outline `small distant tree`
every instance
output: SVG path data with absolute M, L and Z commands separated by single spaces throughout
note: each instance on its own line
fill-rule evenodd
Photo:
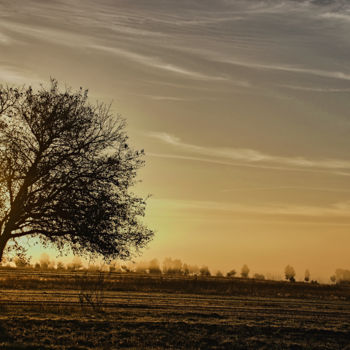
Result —
M 87 271 L 92 272 L 97 272 L 101 271 L 101 266 L 96 264 L 89 264 L 87 268 Z
M 336 283 L 336 276 L 334 275 L 333 274 L 330 278 L 330 279 L 332 283 Z
M 291 282 L 295 282 L 295 271 L 293 267 L 289 265 L 288 264 L 285 268 L 285 272 L 284 270 L 285 275 L 285 279 L 290 281 Z
M 0 260 L 0 267 L 4 267 L 5 266 L 7 262 L 7 258 L 5 257 L 4 256 L 1 262 Z
M 208 277 L 212 275 L 211 274 L 208 267 L 206 266 L 202 266 L 199 271 L 200 275 L 200 276 L 204 277 Z
M 265 276 L 263 274 L 255 273 L 253 277 L 254 279 L 259 280 L 265 280 Z
M 75 271 L 80 270 L 83 266 L 83 264 L 81 258 L 77 256 L 75 256 L 70 264 L 67 265 L 67 269 Z
M 13 258 L 13 261 L 17 269 L 18 268 L 22 268 L 29 267 L 30 265 L 30 260 L 27 258 L 23 256 L 17 256 Z
M 241 277 L 244 278 L 248 278 L 250 270 L 246 264 L 244 265 L 243 266 L 241 270 Z
M 309 282 L 310 280 L 310 273 L 308 269 L 306 269 L 305 272 L 304 280 L 305 282 Z
M 56 267 L 57 270 L 64 270 L 65 268 L 65 266 L 63 262 L 59 261 L 58 260 Z
M 130 273 L 131 272 L 131 268 L 127 265 L 122 265 L 121 268 L 123 272 Z
M 50 269 L 49 268 L 50 264 L 51 264 L 49 255 L 46 253 L 42 253 L 40 257 L 40 261 L 39 259 L 40 264 L 40 268 L 44 270 Z
M 152 259 L 149 263 L 149 265 L 148 270 L 150 274 L 161 274 L 161 270 L 160 268 L 159 261 L 156 259 Z
M 119 269 L 119 265 L 116 260 L 112 260 L 108 265 L 109 272 L 115 272 Z
M 148 263 L 144 262 L 144 261 L 140 262 L 139 262 L 136 264 L 134 269 L 136 273 L 140 273 L 143 274 L 147 273 L 148 267 Z
M 218 270 L 215 275 L 217 277 L 223 277 L 223 273 L 219 270 Z
M 196 265 L 188 265 L 188 267 L 190 275 L 194 275 L 195 276 L 199 275 L 200 271 L 199 267 Z
M 234 277 L 236 274 L 236 270 L 233 269 L 231 270 L 228 272 L 227 272 L 226 276 L 230 278 Z
M 182 274 L 182 264 L 181 260 L 177 259 L 167 258 L 165 258 L 163 262 L 163 273 L 168 274 Z
M 188 265 L 185 263 L 184 262 L 182 269 L 184 276 L 188 276 L 190 274 L 190 270 Z
M 349 283 L 350 281 L 350 270 L 342 269 L 338 268 L 337 270 L 336 268 L 335 274 L 336 282 L 339 283 Z

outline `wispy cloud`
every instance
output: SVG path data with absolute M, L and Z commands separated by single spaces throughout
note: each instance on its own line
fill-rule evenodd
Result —
M 212 157 L 217 160 L 226 160 L 244 162 L 255 165 L 264 166 L 275 165 L 284 167 L 293 168 L 325 170 L 333 172 L 337 170 L 350 170 L 350 160 L 334 159 L 310 159 L 303 157 L 292 157 L 272 155 L 257 150 L 244 148 L 234 148 L 212 147 L 201 146 L 182 142 L 181 139 L 167 133 L 161 132 L 149 132 L 148 136 L 156 139 L 162 142 L 173 146 L 179 150 L 202 155 L 208 157 Z M 349 175 L 347 172 L 338 172 L 338 174 Z
M 223 202 L 207 201 L 185 200 L 163 199 L 153 199 L 154 202 L 164 207 L 180 210 L 200 210 L 213 212 L 218 211 L 241 214 L 275 216 L 292 216 L 320 218 L 327 218 L 331 219 L 338 218 L 350 219 L 350 202 L 348 201 L 334 203 L 327 206 L 297 205 L 272 204 L 250 205 Z
M 142 37 L 146 37 L 163 38 L 168 37 L 168 35 L 164 33 L 142 29 L 136 28 L 130 26 L 124 25 L 111 25 L 107 23 L 108 24 L 105 24 L 108 29 L 118 33 L 124 34 L 137 37 L 141 36 Z
M 77 33 L 73 33 L 69 31 L 62 29 L 58 29 L 33 25 L 18 23 L 13 21 L 1 20 L 0 24 L 0 28 L 4 28 L 8 34 L 15 33 L 19 35 L 23 38 L 30 37 L 40 40 L 47 41 L 53 43 L 70 47 L 82 47 L 86 46 L 91 42 L 91 38 L 82 34 Z
M 174 96 L 165 96 L 147 95 L 143 95 L 146 97 L 153 100 L 160 101 L 171 101 L 175 102 L 180 101 L 190 101 L 194 99 L 189 98 L 178 97 Z
M 262 163 L 236 162 L 228 160 L 224 160 L 216 158 L 212 158 L 200 156 L 191 156 L 180 154 L 158 153 L 151 152 L 147 152 L 147 155 L 152 157 L 168 159 L 174 159 L 199 162 L 213 164 L 228 166 L 248 168 L 253 168 L 260 169 L 281 171 L 296 172 L 319 173 L 324 173 L 331 174 L 339 176 L 350 176 L 350 172 L 337 170 L 332 171 L 328 169 L 318 169 L 310 168 L 294 167 L 278 165 L 270 165 Z
M 271 71 L 291 73 L 315 76 L 321 78 L 349 81 L 350 79 L 350 71 L 338 71 L 321 69 L 312 67 L 282 63 L 280 62 L 274 62 L 264 63 L 263 60 L 259 61 L 258 60 L 246 59 L 239 57 L 229 56 L 224 50 L 218 51 L 186 46 L 176 46 L 177 50 L 189 53 L 196 55 L 202 59 L 208 60 L 217 64 L 225 64 L 258 71 Z
M 20 69 L 16 67 L 8 66 L 1 66 L 0 64 L 0 82 L 3 82 L 11 84 L 27 84 L 36 85 L 42 82 L 40 78 L 37 76 L 23 69 Z
M 154 57 L 141 54 L 120 48 L 100 45 L 89 45 L 89 48 L 110 53 L 118 56 L 126 58 L 134 62 L 150 67 L 180 75 L 185 76 L 189 78 L 200 80 L 209 80 L 224 81 L 229 79 L 223 76 L 215 76 L 203 74 L 199 72 L 181 67 L 180 66 L 165 62 L 164 60 L 158 57 Z
M 328 93 L 345 93 L 350 92 L 350 88 L 333 88 L 321 87 L 303 86 L 295 85 L 283 84 L 279 84 L 276 86 L 292 90 L 307 91 L 313 92 Z
M 276 64 L 265 64 L 254 62 L 245 61 L 225 58 L 217 58 L 216 60 L 219 62 L 257 70 L 268 70 L 288 72 L 290 73 L 307 74 L 312 75 L 320 77 L 327 78 L 343 80 L 350 80 L 350 73 L 346 72 L 338 71 L 332 71 L 310 68 L 296 66 Z
M 9 44 L 11 40 L 8 36 L 0 32 L 0 44 Z
M 337 12 L 325 12 L 327 13 L 322 13 L 320 16 L 323 18 L 330 19 L 339 20 L 347 22 L 350 22 L 350 13 L 348 12 L 341 13 Z
M 141 95 L 138 95 L 157 101 L 168 101 L 175 102 L 194 101 L 199 101 L 204 100 L 208 101 L 209 100 L 213 101 L 217 99 L 213 98 L 208 98 L 202 97 L 204 98 L 198 97 L 190 97 L 174 96 L 170 96 L 154 95 L 150 95 L 145 94 Z
M 57 44 L 66 46 L 86 49 L 90 49 L 111 54 L 139 64 L 143 66 L 149 67 L 185 77 L 190 79 L 208 81 L 230 81 L 229 77 L 223 74 L 211 75 L 202 73 L 198 71 L 180 66 L 180 65 L 167 62 L 165 59 L 160 57 L 138 53 L 124 48 L 99 44 L 101 38 L 82 34 L 69 32 L 62 29 L 54 29 L 26 24 L 3 21 L 0 25 L 5 27 L 7 31 L 17 33 L 23 36 L 29 36 L 41 40 L 53 42 Z M 248 83 L 244 81 L 233 81 L 235 85 L 243 87 L 249 87 Z M 0 44 L 1 42 L 1 35 L 0 37 Z
M 251 186 L 249 187 L 244 187 L 230 188 L 224 189 L 220 192 L 226 193 L 231 192 L 241 192 L 270 191 L 275 191 L 288 190 L 292 191 L 299 190 L 313 192 L 325 192 L 346 193 L 350 193 L 350 190 L 347 190 L 343 188 L 333 188 L 321 187 L 299 186 L 275 186 L 257 187 Z

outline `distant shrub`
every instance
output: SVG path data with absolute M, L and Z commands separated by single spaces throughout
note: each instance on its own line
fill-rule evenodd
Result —
M 350 282 L 350 271 L 345 269 L 337 269 L 335 272 L 335 278 L 337 283 L 348 282 Z
M 76 276 L 76 282 L 79 287 L 79 292 L 78 296 L 81 308 L 84 310 L 89 307 L 88 312 L 90 308 L 97 313 L 101 313 L 105 310 L 103 310 L 105 295 L 106 285 L 107 287 L 105 273 L 100 270 L 98 276 L 92 276 L 85 272 L 82 276 L 80 275 Z
M 250 270 L 246 264 L 244 265 L 243 266 L 241 270 L 241 277 L 244 278 L 248 278 Z
M 75 256 L 70 264 L 67 265 L 67 269 L 69 270 L 76 271 L 82 269 L 83 265 L 80 257 Z
M 255 273 L 253 277 L 254 279 L 259 280 L 265 280 L 265 276 L 263 274 Z
M 147 273 L 148 267 L 148 263 L 146 262 L 140 262 L 136 264 L 134 269 L 135 271 L 135 272 L 144 274 Z
M 200 274 L 200 270 L 198 266 L 196 265 L 188 265 L 189 271 L 191 276 L 192 275 L 198 275 Z
M 231 270 L 228 272 L 227 272 L 226 276 L 230 278 L 235 276 L 236 274 L 236 270 L 233 269 Z
M 127 272 L 131 272 L 131 271 L 130 267 L 126 265 L 122 265 L 121 267 L 122 271 Z
M 190 274 L 190 270 L 188 265 L 186 264 L 187 263 L 183 264 L 182 270 L 184 275 L 187 276 Z
M 93 264 L 89 264 L 87 268 L 87 271 L 94 272 L 102 271 L 101 270 L 101 266 Z
M 149 262 L 148 270 L 150 274 L 161 274 L 161 272 L 162 272 L 160 268 L 159 261 L 156 259 L 154 259 Z
M 109 273 L 110 272 L 120 272 L 122 271 L 120 266 L 118 262 L 114 260 L 113 261 L 112 260 L 108 266 Z
M 178 274 L 176 275 L 182 274 L 182 264 L 181 260 L 177 259 L 167 258 L 165 258 L 163 262 L 163 273 L 166 274 Z
M 307 268 L 305 271 L 304 281 L 307 282 L 311 281 L 310 280 L 310 272 Z
M 220 270 L 216 272 L 215 276 L 218 277 L 223 277 L 223 274 Z
M 333 274 L 330 278 L 331 282 L 335 283 L 336 281 L 336 276 L 334 275 Z
M 48 270 L 49 269 L 54 268 L 55 264 L 55 262 L 50 260 L 50 256 L 46 253 L 42 253 L 40 257 L 39 264 L 40 262 L 40 268 L 44 270 Z
M 200 276 L 204 277 L 208 277 L 212 275 L 211 274 L 208 267 L 206 266 L 202 266 L 199 271 L 200 275 Z
M 13 261 L 16 267 L 17 268 L 21 268 L 30 267 L 30 259 L 27 258 L 23 256 L 17 256 L 13 258 Z
M 63 262 L 59 261 L 58 261 L 56 265 L 56 269 L 59 270 L 64 270 L 65 268 L 65 266 Z
M 295 282 L 295 271 L 293 267 L 289 265 L 288 264 L 285 268 L 285 272 L 284 270 L 285 275 L 285 279 L 290 281 L 291 282 Z

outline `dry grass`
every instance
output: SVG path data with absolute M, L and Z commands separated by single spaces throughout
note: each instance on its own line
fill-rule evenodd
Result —
M 322 289 L 330 286 L 306 286 L 302 290 L 302 284 L 274 283 L 237 280 L 227 282 L 213 278 L 200 280 L 184 279 L 150 279 L 146 276 L 129 275 L 122 278 L 116 275 L 103 275 L 103 282 L 97 274 L 89 275 L 73 275 L 42 279 L 26 277 L 13 283 L 20 288 L 10 289 L 10 281 L 0 294 L 0 349 L 115 349 L 122 348 L 177 349 L 181 348 L 192 349 L 345 349 L 350 338 L 350 313 L 349 290 L 343 287 L 336 289 Z M 90 295 L 92 303 L 85 301 L 81 304 L 81 295 Z M 23 286 L 35 285 L 34 280 L 41 281 L 33 289 L 27 289 Z M 66 290 L 61 280 L 66 280 Z M 57 288 L 38 288 L 55 286 L 55 280 Z M 184 290 L 174 289 L 184 285 Z M 272 291 L 273 296 L 265 295 Z M 304 293 L 308 298 L 301 298 Z M 135 285 L 131 284 L 134 277 Z

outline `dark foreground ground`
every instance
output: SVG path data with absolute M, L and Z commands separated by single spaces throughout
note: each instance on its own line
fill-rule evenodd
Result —
M 171 290 L 171 283 L 182 283 L 164 279 L 157 284 L 157 279 L 142 281 L 145 291 L 125 290 L 133 278 L 138 285 L 138 277 L 130 276 L 126 279 L 115 279 L 113 283 L 101 276 L 56 276 L 51 278 L 44 275 L 37 276 L 37 284 L 41 289 L 27 287 L 36 281 L 34 277 L 23 274 L 16 279 L 3 278 L 0 296 L 0 349 L 116 349 L 121 348 L 164 349 L 350 349 L 350 292 L 347 286 L 314 286 L 299 284 L 291 285 L 284 283 L 235 280 L 230 282 L 231 290 L 223 288 L 224 281 L 210 280 L 182 282 L 189 288 L 191 282 L 202 287 L 200 295 L 195 287 L 193 291 Z M 52 288 L 56 279 L 65 280 L 65 285 L 56 280 L 57 288 Z M 273 291 L 273 296 L 262 295 Z M 213 286 L 218 283 L 217 292 Z M 246 294 L 250 290 L 252 295 Z

